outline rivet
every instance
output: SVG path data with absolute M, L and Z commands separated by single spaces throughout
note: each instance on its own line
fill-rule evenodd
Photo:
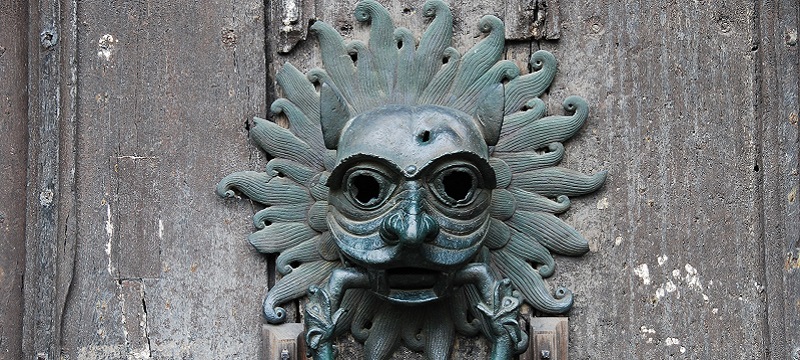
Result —
M 546 360 L 551 358 L 551 355 L 549 350 L 543 350 L 542 349 L 540 358 Z
M 57 44 L 58 40 L 58 35 L 54 29 L 46 29 L 40 33 L 40 40 L 41 44 L 44 48 L 49 49 L 53 47 Z

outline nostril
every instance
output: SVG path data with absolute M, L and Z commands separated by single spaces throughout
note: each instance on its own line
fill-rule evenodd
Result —
M 382 222 L 380 229 L 380 236 L 386 243 L 391 245 L 396 244 L 399 240 L 399 235 L 402 228 L 402 219 L 399 214 L 395 213 L 385 218 Z
M 435 222 L 436 221 L 425 213 L 422 218 L 422 222 L 421 227 L 424 234 L 424 242 L 431 242 L 438 236 L 439 230 L 438 224 Z

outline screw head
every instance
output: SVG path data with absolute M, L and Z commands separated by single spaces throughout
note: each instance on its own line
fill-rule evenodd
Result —
M 543 350 L 542 349 L 540 358 L 544 360 L 550 359 L 551 357 L 550 351 L 548 350 Z

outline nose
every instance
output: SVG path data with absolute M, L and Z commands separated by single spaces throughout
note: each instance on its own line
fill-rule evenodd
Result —
M 421 191 L 417 188 L 408 191 L 400 206 L 392 211 L 382 222 L 380 231 L 382 239 L 388 244 L 394 245 L 399 244 L 410 246 L 418 246 L 424 242 L 433 240 L 439 232 L 439 228 L 435 220 L 422 209 L 422 196 Z

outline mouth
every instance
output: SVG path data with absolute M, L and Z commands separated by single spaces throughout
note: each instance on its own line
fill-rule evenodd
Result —
M 447 273 L 429 269 L 413 267 L 398 267 L 384 270 L 371 270 L 369 274 L 373 292 L 382 297 L 392 302 L 404 304 L 418 304 L 430 302 L 446 295 L 450 288 L 451 278 Z

